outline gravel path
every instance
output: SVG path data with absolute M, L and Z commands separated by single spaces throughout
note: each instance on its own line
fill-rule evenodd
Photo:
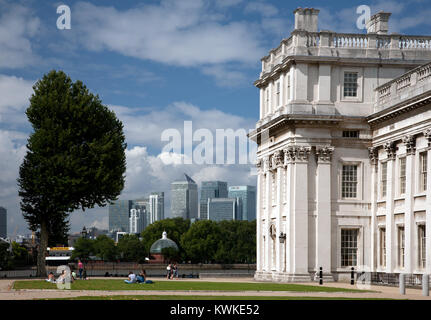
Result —
M 396 299 L 431 300 L 431 297 L 423 297 L 420 289 L 406 289 L 406 295 L 399 295 L 399 289 L 395 287 L 377 286 L 371 286 L 370 290 L 378 292 L 365 292 L 361 293 L 353 292 L 291 292 L 269 291 L 238 291 L 234 292 L 228 291 L 173 291 L 169 290 L 151 291 L 138 290 L 116 291 L 84 290 L 38 290 L 34 289 L 16 290 L 12 289 L 14 280 L 0 280 L 0 300 L 25 300 L 51 298 L 65 298 L 83 296 L 100 296 L 123 295 L 147 295 L 151 296 L 156 295 L 190 295 L 215 296 L 278 296 L 301 297 L 322 297 L 345 298 L 385 298 Z M 337 283 L 328 283 L 324 286 L 343 288 L 356 289 L 356 287 L 346 283 L 335 282 Z M 230 282 L 254 282 L 253 280 L 237 279 L 205 279 L 205 281 Z M 316 285 L 316 283 L 302 283 L 300 284 Z M 158 279 L 157 281 L 168 281 L 166 280 Z M 196 278 L 194 281 L 203 281 Z

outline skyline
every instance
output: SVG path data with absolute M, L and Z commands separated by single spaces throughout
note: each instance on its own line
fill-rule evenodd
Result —
M 72 14 L 71 30 L 58 30 L 55 23 L 58 17 L 55 4 L 39 3 L 35 1 L 13 1 L 0 0 L 0 29 L 5 31 L 0 37 L 1 56 L 0 63 L 0 93 L 3 98 L 0 105 L 0 205 L 8 210 L 8 228 L 10 232 L 17 227 L 20 234 L 26 233 L 27 227 L 19 209 L 16 181 L 19 166 L 25 153 L 25 145 L 30 129 L 25 113 L 34 82 L 51 69 L 62 69 L 75 80 L 82 80 L 93 93 L 99 94 L 104 104 L 108 105 L 124 123 L 128 145 L 126 186 L 120 198 L 135 198 L 155 188 L 166 190 L 167 196 L 164 201 L 170 201 L 169 186 L 173 179 L 186 170 L 197 183 L 209 180 L 229 180 L 234 185 L 256 185 L 255 177 L 250 174 L 250 165 L 166 165 L 163 161 L 161 131 L 174 127 L 182 133 L 184 121 L 192 120 L 195 129 L 206 128 L 213 132 L 217 129 L 253 129 L 258 118 L 258 90 L 251 84 L 258 78 L 261 66 L 260 59 L 293 31 L 292 11 L 299 6 L 312 6 L 321 10 L 319 28 L 345 32 L 356 32 L 356 7 L 360 4 L 346 0 L 341 8 L 335 1 L 327 1 L 323 6 L 316 1 L 289 4 L 277 1 L 161 1 L 150 1 L 139 4 L 129 0 L 118 4 L 113 1 L 95 2 L 68 1 Z M 425 1 L 408 1 L 401 4 L 394 1 L 372 1 L 361 3 L 370 5 L 373 13 L 381 9 L 392 12 L 390 32 L 424 34 L 430 23 Z M 107 225 L 106 207 L 92 209 L 85 213 L 75 212 L 71 214 L 71 232 L 79 231 L 83 225 L 101 227 Z M 169 208 L 165 215 L 170 218 Z

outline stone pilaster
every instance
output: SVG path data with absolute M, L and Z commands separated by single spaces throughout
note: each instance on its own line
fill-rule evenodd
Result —
M 395 142 L 387 142 L 384 146 L 388 158 L 387 165 L 387 175 L 386 210 L 386 272 L 392 273 L 396 264 L 397 249 L 396 238 L 393 210 L 394 210 L 394 195 L 395 165 L 396 149 Z
M 426 258 L 426 272 L 431 275 L 431 128 L 424 130 L 424 135 L 428 140 L 427 163 L 427 180 L 426 201 Z
M 256 242 L 256 268 L 257 272 L 262 272 L 262 255 L 261 257 L 262 249 L 262 238 L 263 236 L 261 232 L 262 230 L 262 209 L 261 196 L 262 198 L 261 190 L 262 186 L 261 185 L 261 176 L 263 173 L 263 163 L 262 159 L 258 159 L 256 163 L 257 173 L 257 193 L 256 206 L 257 210 L 256 215 L 256 229 L 257 233 Z
M 416 226 L 414 220 L 414 196 L 415 170 L 414 166 L 415 144 L 416 140 L 413 135 L 403 136 L 402 141 L 405 145 L 407 154 L 406 159 L 406 177 L 405 200 L 404 204 L 405 210 L 405 215 L 404 219 L 405 225 L 405 271 L 408 273 L 412 273 L 416 266 L 416 255 L 414 234 Z
M 317 171 L 316 188 L 317 209 L 316 232 L 316 271 L 318 271 L 321 266 L 325 275 L 331 274 L 331 251 L 332 247 L 331 238 L 332 234 L 331 229 L 331 216 L 332 212 L 331 207 L 331 188 L 327 186 L 331 186 L 331 165 L 332 155 L 334 151 L 334 147 L 328 146 L 317 146 L 316 149 Z
M 368 148 L 371 167 L 371 250 L 370 268 L 372 272 L 376 272 L 377 262 L 377 228 L 376 221 L 378 190 L 378 149 L 379 148 L 375 147 Z

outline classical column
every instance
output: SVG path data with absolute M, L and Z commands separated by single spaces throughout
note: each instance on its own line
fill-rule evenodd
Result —
M 280 242 L 281 222 L 281 210 L 282 204 L 281 193 L 283 162 L 283 152 L 280 150 L 274 153 L 273 160 L 273 167 L 276 171 L 276 206 L 277 204 L 276 211 L 276 240 L 275 238 L 276 244 L 276 272 L 282 272 L 282 247 Z
M 394 205 L 394 181 L 396 149 L 395 142 L 387 142 L 384 146 L 387 153 L 387 178 L 386 201 L 386 267 L 386 272 L 392 273 L 394 268 L 396 264 L 397 250 L 397 243 L 395 242 L 396 236 L 394 222 L 394 217 L 393 213 Z
M 256 268 L 257 272 L 262 272 L 262 258 L 261 254 L 262 250 L 262 236 L 263 238 L 262 229 L 262 210 L 261 195 L 262 197 L 261 191 L 262 185 L 261 187 L 262 164 L 262 159 L 258 159 L 256 164 L 257 172 L 257 185 L 256 206 L 257 210 L 256 215 L 256 236 L 257 234 L 256 241 Z
M 334 148 L 330 146 L 317 146 L 316 149 L 317 171 L 316 184 L 317 214 L 316 227 L 316 264 L 317 272 L 321 266 L 324 274 L 331 274 L 331 254 L 332 250 L 331 235 L 332 235 L 331 228 L 331 163 Z
M 293 163 L 294 159 L 293 157 L 293 153 L 289 152 L 289 149 L 284 149 L 284 164 L 286 168 L 286 180 L 287 182 L 285 191 L 286 197 L 286 225 L 286 240 L 285 238 L 286 246 L 285 244 L 286 252 L 286 272 L 291 274 L 292 270 L 292 260 L 293 260 L 291 247 L 293 242 L 293 238 L 292 236 L 294 232 L 293 227 L 292 221 L 293 217 L 293 204 L 292 206 L 293 196 L 292 188 L 293 180 L 293 169 L 294 165 Z
M 424 136 L 428 139 L 427 162 L 427 179 L 426 202 L 426 229 L 425 234 L 426 232 L 426 272 L 431 275 L 431 128 L 424 131 Z
M 377 211 L 378 179 L 378 147 L 368 147 L 371 167 L 371 234 L 370 271 L 375 273 L 377 265 L 377 249 L 376 245 L 377 241 L 377 234 L 376 217 Z
M 405 203 L 404 201 L 405 213 L 404 219 L 405 227 L 405 269 L 406 273 L 412 273 L 416 266 L 415 243 L 414 235 L 416 226 L 414 220 L 414 193 L 415 173 L 414 166 L 415 144 L 415 137 L 411 135 L 403 136 L 402 140 L 406 147 L 406 168 Z
M 270 195 L 270 160 L 268 156 L 264 160 L 265 183 L 265 226 L 264 232 L 265 236 L 265 249 L 264 247 L 265 253 L 265 271 L 270 271 L 271 269 L 270 265 L 271 259 L 270 260 L 271 250 L 271 246 L 270 248 L 271 243 L 269 230 L 270 224 L 270 203 L 269 199 Z
M 291 247 L 293 259 L 291 269 L 293 274 L 302 276 L 304 275 L 308 275 L 308 197 L 308 160 L 311 148 L 303 146 L 295 146 L 290 149 L 293 154 L 294 159 L 293 180 L 293 210 L 292 225 L 293 233 Z
M 259 89 L 260 99 L 260 107 L 259 120 L 263 118 L 265 116 L 264 109 L 265 105 L 264 107 L 265 100 L 264 93 L 264 89 L 262 88 Z

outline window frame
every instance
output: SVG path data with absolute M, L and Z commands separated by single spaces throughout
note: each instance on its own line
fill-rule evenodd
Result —
M 361 225 L 342 225 L 337 228 L 339 229 L 338 233 L 338 237 L 339 249 L 337 250 L 338 262 L 338 268 L 341 270 L 350 270 L 351 267 L 357 267 L 363 265 L 362 259 L 363 257 L 362 253 L 363 247 L 363 242 L 362 244 L 363 239 L 362 235 L 363 231 Z M 356 236 L 357 234 L 356 245 L 356 265 L 348 265 L 350 266 L 344 265 L 343 267 L 343 251 L 342 232 L 349 230 L 357 230 Z
M 340 101 L 343 102 L 363 102 L 363 83 L 364 79 L 363 74 L 363 68 L 357 67 L 349 67 L 347 68 L 341 68 L 340 73 Z M 356 95 L 355 97 L 351 96 L 344 96 L 345 84 L 344 80 L 345 78 L 345 74 L 348 73 L 357 73 L 357 78 Z
M 358 199 L 359 179 L 359 165 L 357 164 L 347 163 L 343 163 L 341 166 L 341 199 L 345 200 Z M 345 167 L 350 167 L 355 168 L 355 172 L 354 173 L 355 177 L 355 181 L 349 181 L 344 179 Z M 349 196 L 348 194 L 350 193 L 354 193 L 351 191 L 347 191 L 347 189 L 352 188 L 352 187 L 353 183 L 355 187 L 354 194 L 354 196 Z M 344 185 L 345 182 L 348 185 Z M 352 185 L 349 186 L 348 184 L 352 184 Z
M 423 151 L 419 152 L 419 179 L 418 177 L 419 183 L 419 192 L 422 193 L 427 191 L 428 174 L 427 170 L 428 160 L 429 162 L 428 155 L 428 151 Z
M 379 182 L 380 186 L 379 191 L 379 198 L 382 199 L 386 199 L 387 195 L 387 187 L 388 175 L 387 166 L 388 162 L 386 161 L 381 161 L 380 163 Z M 385 175 L 383 174 L 385 171 Z M 382 169 L 385 168 L 385 170 Z
M 400 156 L 398 159 L 398 188 L 397 188 L 399 197 L 400 196 L 404 196 L 406 193 L 406 170 L 407 160 L 406 156 Z
M 398 224 L 397 227 L 397 267 L 401 270 L 405 268 L 405 260 L 406 256 L 405 251 L 405 228 L 403 224 Z

